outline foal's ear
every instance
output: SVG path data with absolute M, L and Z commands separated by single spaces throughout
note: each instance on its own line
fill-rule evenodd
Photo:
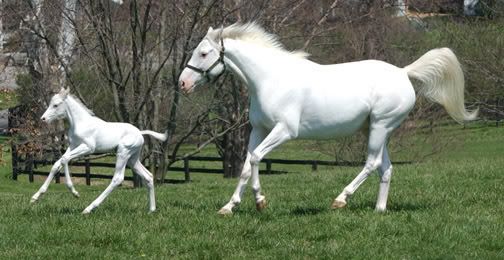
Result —
M 65 89 L 66 88 L 62 87 L 59 94 L 64 98 L 66 98 L 70 91 L 69 88 Z
M 211 33 L 213 30 L 214 29 L 210 26 L 207 32 L 207 34 Z

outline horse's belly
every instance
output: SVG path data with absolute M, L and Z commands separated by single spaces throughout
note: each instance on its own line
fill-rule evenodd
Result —
M 352 135 L 362 127 L 368 117 L 366 114 L 351 121 L 346 121 L 322 122 L 312 121 L 308 123 L 300 124 L 298 132 L 298 138 L 303 139 L 330 139 L 338 137 L 347 136 Z
M 352 106 L 341 107 L 337 105 L 336 107 L 332 106 L 328 106 L 329 109 L 320 110 L 316 109 L 305 111 L 300 119 L 298 131 L 298 138 L 309 139 L 329 139 L 338 137 L 351 135 L 360 129 L 364 123 L 369 118 L 370 108 L 365 103 L 356 101 Z

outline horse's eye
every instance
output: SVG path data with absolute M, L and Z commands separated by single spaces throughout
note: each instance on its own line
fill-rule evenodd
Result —
M 207 54 L 208 53 L 201 53 L 201 57 L 204 58 L 206 58 Z
M 54 104 L 53 107 L 56 108 L 58 107 L 58 104 Z

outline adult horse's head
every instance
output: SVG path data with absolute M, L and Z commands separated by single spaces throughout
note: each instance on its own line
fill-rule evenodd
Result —
M 66 115 L 65 100 L 69 94 L 69 89 L 67 89 L 61 88 L 60 92 L 56 94 L 52 97 L 48 107 L 44 113 L 41 118 L 42 121 L 49 123 L 55 120 L 64 118 Z
M 224 46 L 222 36 L 220 35 L 210 27 L 206 35 L 193 52 L 191 58 L 182 72 L 179 79 L 180 88 L 183 92 L 188 93 L 192 92 L 196 86 L 206 83 L 216 81 L 219 76 L 223 74 L 225 70 L 224 57 Z

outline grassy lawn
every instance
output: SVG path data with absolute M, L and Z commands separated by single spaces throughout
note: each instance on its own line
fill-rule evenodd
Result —
M 81 198 L 75 200 L 62 184 L 53 184 L 46 195 L 36 205 L 29 205 L 30 196 L 41 186 L 41 181 L 31 184 L 23 180 L 16 182 L 9 179 L 10 168 L 7 162 L 0 169 L 0 259 L 65 258 L 157 259 L 162 258 L 271 258 L 290 259 L 311 258 L 344 259 L 352 258 L 367 259 L 504 259 L 504 253 L 504 128 L 473 128 L 463 130 L 459 127 L 445 132 L 446 136 L 456 136 L 464 141 L 455 146 L 444 149 L 443 153 L 419 164 L 395 166 L 387 212 L 382 215 L 373 211 L 378 187 L 378 178 L 374 175 L 356 192 L 345 209 L 329 210 L 333 198 L 355 177 L 360 168 L 347 167 L 343 168 L 323 167 L 318 172 L 311 172 L 309 166 L 287 174 L 260 177 L 269 206 L 263 213 L 256 212 L 250 189 L 246 192 L 243 202 L 232 217 L 219 217 L 216 211 L 227 202 L 235 187 L 237 180 L 224 179 L 219 175 L 192 174 L 193 183 L 187 184 L 170 184 L 156 187 L 158 212 L 147 214 L 147 189 L 118 188 L 92 215 L 83 216 L 79 213 L 106 187 L 102 185 L 87 186 L 77 185 Z M 270 157 L 274 159 L 289 153 L 303 155 L 298 143 L 287 144 Z

